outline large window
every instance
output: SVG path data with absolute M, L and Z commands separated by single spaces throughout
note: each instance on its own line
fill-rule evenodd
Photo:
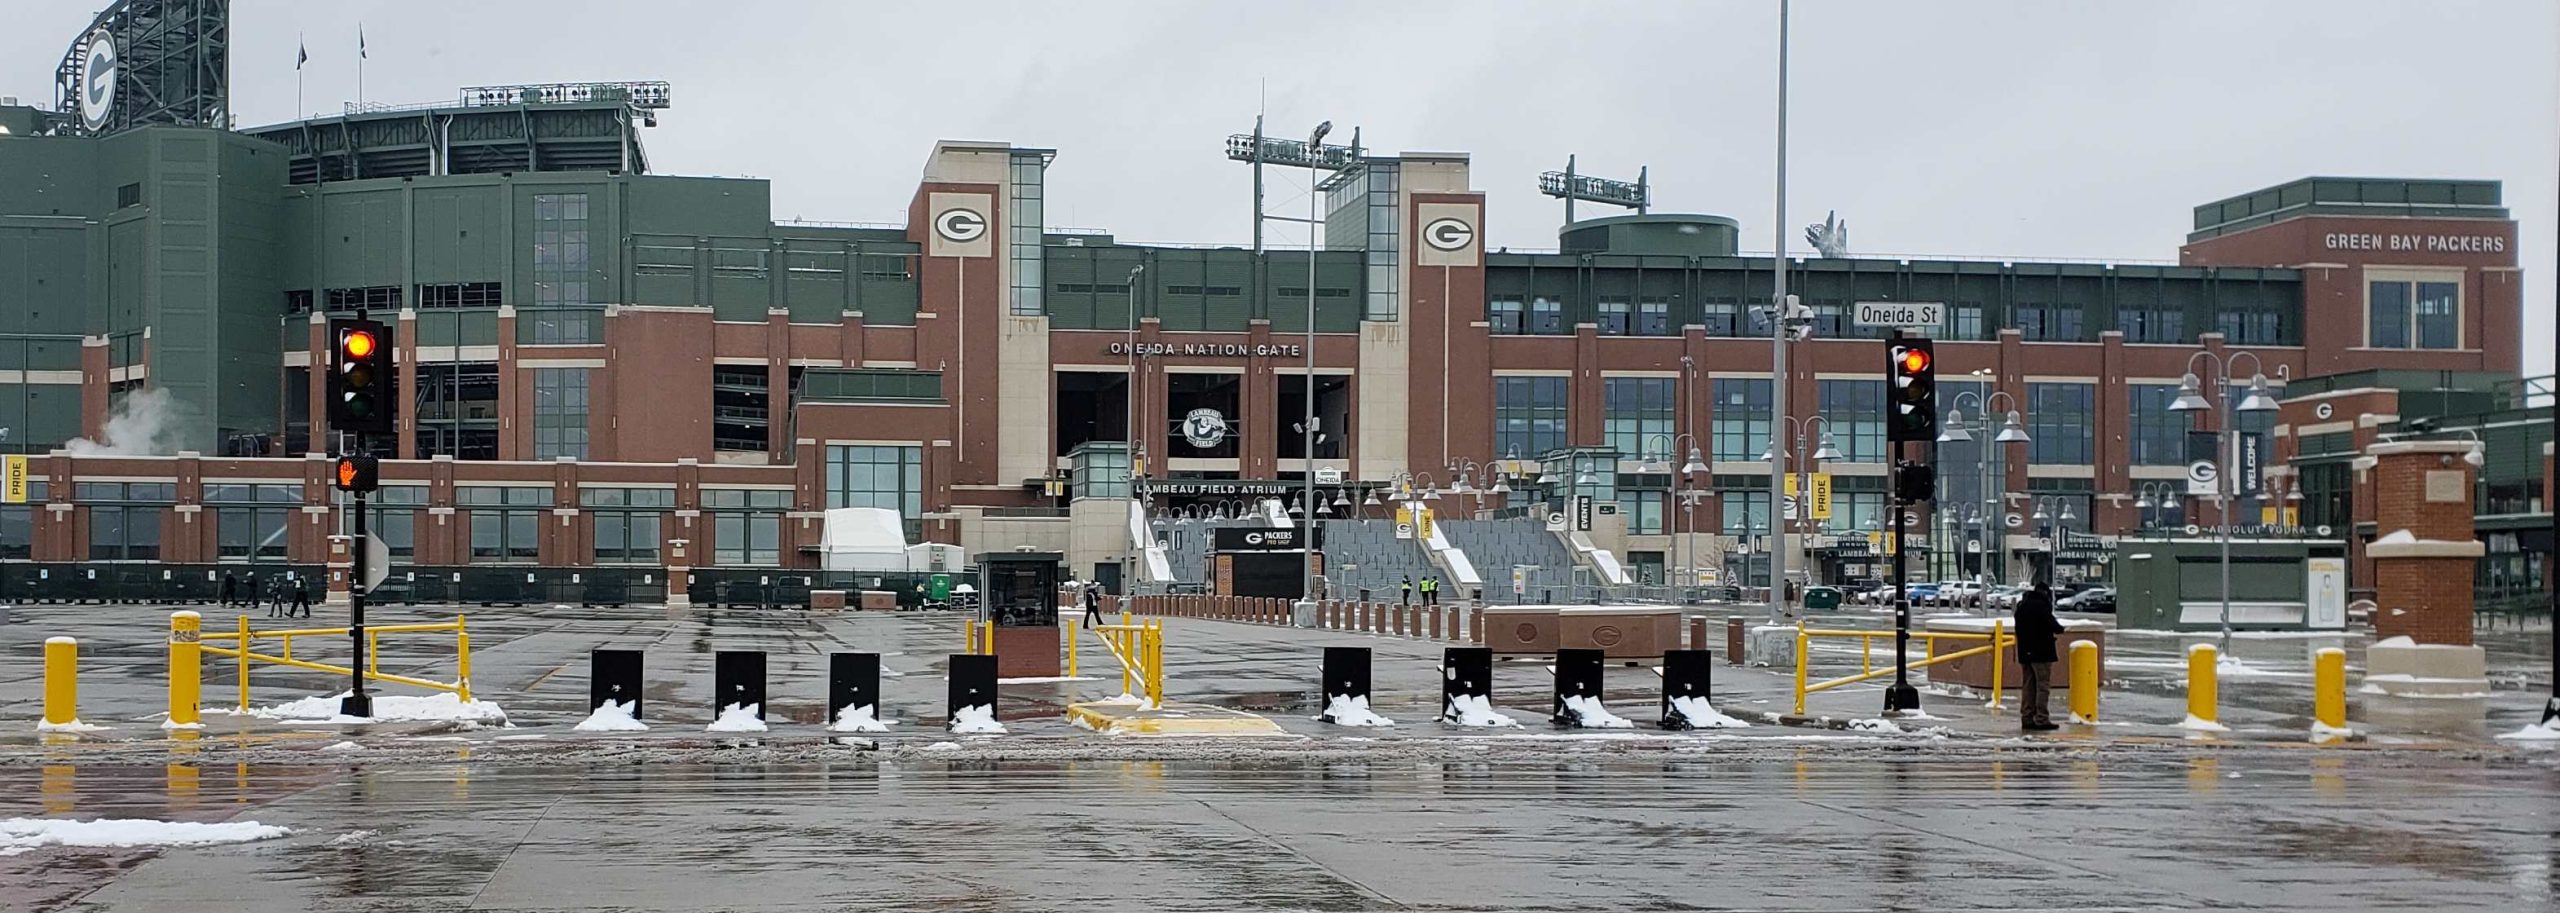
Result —
M 877 508 L 897 511 L 910 528 L 910 541 L 919 538 L 923 507 L 920 447 L 891 445 L 833 445 L 828 448 L 827 483 L 828 508 Z
M 1639 302 L 1635 324 L 1635 334 L 1646 336 L 1674 336 L 1670 315 L 1670 302 L 1665 298 L 1648 298 Z
M 1648 535 L 1666 533 L 1665 512 L 1667 492 L 1660 490 L 1620 488 L 1616 500 L 1630 534 Z
M 1822 380 L 1818 382 L 1821 413 L 1837 447 L 1847 462 L 1886 462 L 1888 457 L 1883 418 L 1883 380 Z M 1809 442 L 1819 448 L 1818 433 L 1817 439 Z
M 1625 458 L 1637 458 L 1670 447 L 1669 437 L 1674 429 L 1676 380 L 1672 378 L 1605 378 L 1604 383 L 1604 423 L 1605 443 Z M 1683 454 L 1672 454 L 1673 461 L 1682 460 Z
M 2032 465 L 2093 465 L 2095 432 L 2094 386 L 2086 383 L 2028 383 L 2027 388 L 2027 418 L 2031 437 L 2029 459 Z
M 2192 425 L 2187 415 L 2168 409 L 2179 389 L 2175 384 L 2133 384 L 2128 387 L 2130 404 L 2130 457 L 2133 465 L 2161 466 L 2184 465 L 2186 433 Z
M 1487 313 L 1490 333 L 1496 335 L 1518 335 L 1525 331 L 1526 311 L 1523 302 L 1515 299 L 1496 299 L 1488 302 Z
M 547 514 L 552 501 L 551 488 L 531 486 L 464 486 L 457 490 L 457 504 L 470 513 L 471 555 L 474 563 L 525 563 L 539 560 L 539 536 L 541 519 Z
M 1045 205 L 1045 152 L 1014 152 L 1010 162 L 1011 192 L 1006 220 L 1012 270 L 1010 312 L 1018 316 L 1038 316 L 1043 314 Z
M 662 514 L 674 506 L 673 489 L 585 488 L 579 495 L 592 518 L 595 561 L 600 564 L 655 564 L 659 562 Z
M 1881 522 L 1886 514 L 1886 491 L 1841 491 L 1834 495 L 1831 517 L 1822 522 L 1825 530 L 1834 534 L 1857 534 L 1881 528 Z
M 2082 311 L 2078 306 L 2045 304 L 2022 304 L 2015 307 L 2016 324 L 2026 341 L 2083 341 Z
M 88 507 L 90 526 L 90 561 L 157 561 L 161 553 L 162 516 L 176 495 L 173 482 L 81 482 L 74 488 L 75 500 Z
M 2382 280 L 2369 283 L 2368 312 L 2368 345 L 2374 348 L 2396 348 L 2453 349 L 2461 346 L 2459 287 L 2457 283 L 2441 282 Z
M 2275 311 L 2259 310 L 2227 310 L 2216 313 L 2216 326 L 2228 343 L 2236 345 L 2279 345 L 2282 334 L 2281 314 Z
M 1565 302 L 1560 298 L 1537 296 L 1530 301 L 1528 332 L 1537 335 L 1566 335 L 1572 331 L 1565 319 Z
M 1712 381 L 1713 398 L 1711 440 L 1714 461 L 1742 461 L 1759 460 L 1769 442 L 1773 408 L 1771 380 L 1763 378 L 1717 378 Z
M 539 368 L 534 370 L 534 428 L 535 458 L 545 460 L 563 457 L 582 460 L 587 457 L 589 388 L 587 370 L 578 368 Z
M 781 556 L 780 538 L 783 516 L 789 505 L 789 491 L 774 489 L 704 489 L 701 495 L 704 507 L 711 513 L 714 544 L 712 555 L 714 564 L 721 566 L 768 566 L 780 564 Z M 909 520 L 907 538 L 914 541 L 916 521 Z
M 2128 308 L 2118 311 L 2118 327 L 2125 335 L 2127 343 L 2166 344 L 2188 342 L 2183 311 L 2163 308 Z
M 1597 331 L 1599 335 L 1623 336 L 1632 334 L 1633 328 L 1632 310 L 1628 301 L 1604 301 L 1596 302 L 1595 308 Z
M 1506 456 L 1516 454 L 1523 458 L 1533 458 L 1566 446 L 1568 421 L 1568 378 L 1542 377 L 1495 377 L 1495 451 Z
M 583 193 L 534 194 L 535 225 L 534 250 L 535 307 L 582 305 L 591 302 L 588 284 L 590 257 L 588 242 L 588 195 Z
M 1764 535 L 1770 531 L 1767 491 L 1738 490 L 1718 492 L 1721 503 L 1721 534 L 1732 536 Z
M 204 484 L 201 496 L 216 520 L 217 558 L 232 561 L 284 561 L 287 557 L 287 529 L 292 515 L 299 512 L 302 486 L 298 483 Z
M 377 490 L 370 498 L 374 506 L 369 515 L 368 532 L 382 541 L 394 559 L 412 559 L 415 554 L 415 523 L 418 510 L 428 505 L 428 489 L 421 485 L 386 485 Z M 343 505 L 345 497 L 342 493 L 339 497 Z

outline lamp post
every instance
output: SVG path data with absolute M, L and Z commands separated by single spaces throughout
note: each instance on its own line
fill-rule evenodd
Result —
M 2279 407 L 2270 395 L 2262 364 L 2256 353 L 2244 350 L 2223 354 L 2208 350 L 2192 354 L 2178 394 L 2169 407 L 2172 412 L 2207 412 L 2214 407 L 2202 394 L 2202 380 L 2194 369 L 2199 358 L 2212 366 L 2210 376 L 2218 380 L 2217 398 L 2221 401 L 2223 414 L 2216 430 L 2217 458 L 2221 465 L 2214 474 L 2214 497 L 2220 507 L 2220 648 L 2227 656 L 2232 633 L 2231 622 L 2230 548 L 2234 504 L 2241 492 L 2237 471 L 2239 438 L 2236 427 L 2238 413 L 2273 412 Z M 2245 395 L 2235 405 L 2230 389 L 2238 383 L 2233 364 L 2241 357 L 2248 358 L 2253 369 Z M 2289 378 L 2287 367 L 2278 365 L 2278 379 Z
M 1821 461 L 1844 459 L 1843 454 L 1834 447 L 1830 419 L 1816 415 L 1802 418 L 1787 416 L 1773 426 L 1773 435 L 1761 457 L 1775 466 L 1782 466 L 1791 454 L 1805 453 L 1813 427 L 1818 424 L 1822 429 L 1818 447 L 1807 456 L 1797 497 L 1797 517 L 1810 518 L 1809 499 L 1812 478 Z M 1773 623 L 1777 620 L 1779 611 L 1786 605 L 1784 565 L 1791 548 L 1786 537 L 1793 522 L 1787 516 L 1783 488 L 1784 472 L 1772 472 L 1772 543 L 1769 549 L 1772 593 L 1771 606 Z M 1792 451 L 1785 447 L 1783 441 L 1791 437 L 1796 445 Z
M 1986 574 L 1994 584 L 2001 581 L 2000 567 L 2006 563 L 2005 514 L 1998 492 L 2007 463 L 2003 461 L 2001 474 L 1991 470 L 1995 445 L 2030 442 L 2015 397 L 2005 391 L 1994 390 L 1987 396 L 1978 391 L 1964 391 L 1955 398 L 1936 441 L 1942 442 L 1974 442 L 1975 438 L 1965 424 L 1962 406 L 1970 398 L 1989 431 L 1988 416 L 2007 402 L 2005 419 L 1991 441 L 1977 448 L 1977 496 L 1984 507 L 1983 520 Z M 1976 369 L 1974 376 L 1986 377 L 1990 372 L 1986 369 Z
M 1773 262 L 1774 289 L 1767 311 L 1771 327 L 1771 392 L 1772 414 L 1780 420 L 1789 419 L 1788 380 L 1787 343 L 1809 336 L 1811 326 L 1810 311 L 1787 293 L 1787 229 L 1786 202 L 1788 53 L 1791 3 L 1787 0 L 1780 0 L 1775 146 L 1775 244 Z M 1771 617 L 1774 622 L 1785 608 L 1786 549 L 1783 531 L 1776 533 L 1769 551 Z M 1782 481 L 1787 470 L 1782 459 L 1771 460 L 1768 501 L 1772 530 L 1783 530 Z
M 1319 165 L 1323 159 L 1321 142 L 1333 126 L 1328 119 L 1313 128 L 1307 144 L 1309 177 L 1308 264 L 1304 334 L 1305 364 L 1303 418 L 1301 426 L 1304 488 L 1305 498 L 1311 503 L 1315 497 L 1316 436 L 1316 371 L 1317 265 L 1322 229 L 1318 186 L 1321 182 Z M 1296 606 L 1296 615 L 1304 616 L 1312 614 L 1316 575 L 1315 566 L 1317 552 L 1314 544 L 1315 510 L 1308 510 L 1300 540 L 1303 572 L 1302 594 Z
M 1674 434 L 1657 432 L 1645 438 L 1647 471 L 1657 464 L 1661 471 L 1672 473 L 1672 497 L 1684 502 L 1684 518 L 1696 503 L 1696 499 L 1688 496 L 1695 490 L 1684 490 L 1688 476 L 1707 474 L 1709 470 L 1695 435 L 1688 432 Z M 1690 542 L 1695 532 L 1693 526 L 1684 522 L 1685 532 L 1675 529 L 1679 537 L 1681 573 L 1691 574 L 1694 549 Z M 1671 461 L 1679 454 L 1682 441 L 1687 441 L 1686 459 L 1674 473 Z M 1681 585 L 1685 603 L 1688 583 L 1685 579 Z M 1655 441 L 1662 443 L 1659 450 L 1653 449 Z
M 2153 480 L 2141 482 L 2136 489 L 2137 499 L 2134 505 L 2142 522 L 2154 529 L 2159 528 L 2162 517 L 2179 496 L 2176 484 L 2168 481 Z

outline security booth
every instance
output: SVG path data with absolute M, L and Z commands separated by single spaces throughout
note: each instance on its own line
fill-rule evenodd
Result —
M 1211 576 L 1213 592 L 1219 595 L 1288 599 L 1294 601 L 1304 597 L 1306 546 L 1300 541 L 1305 530 L 1299 527 L 1220 527 L 1213 530 Z M 1316 531 L 1315 573 L 1325 573 L 1321 549 L 1323 527 L 1318 524 Z
M 2113 563 L 2119 628 L 2137 630 L 2208 631 L 2221 627 L 2227 583 L 2230 625 L 2237 630 L 2336 631 L 2346 628 L 2348 595 L 2346 544 L 2343 540 L 2301 537 L 2299 529 L 2246 525 L 2232 530 L 2227 579 L 2223 562 L 2224 542 L 2208 528 L 2188 527 L 2195 534 L 2129 535 L 2115 543 Z
M 1060 674 L 1059 597 L 1064 556 L 1055 552 L 1016 551 L 983 553 L 976 557 L 979 569 L 979 620 L 990 622 L 1000 678 L 1053 677 Z

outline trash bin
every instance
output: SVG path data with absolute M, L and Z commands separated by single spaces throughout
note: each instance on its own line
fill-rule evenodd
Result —
M 1824 586 L 1814 586 L 1803 591 L 1803 607 L 1808 610 L 1831 610 L 1839 608 L 1843 601 L 1842 591 L 1836 588 Z

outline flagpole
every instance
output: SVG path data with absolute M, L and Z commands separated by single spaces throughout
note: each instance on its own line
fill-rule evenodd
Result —
M 359 27 L 359 58 L 358 69 L 359 107 L 361 108 L 366 99 L 364 85 L 364 75 L 365 65 L 369 55 L 366 48 L 364 35 L 360 22 Z
M 297 38 L 297 57 L 296 68 L 297 89 L 295 119 L 300 120 L 308 115 L 304 103 L 304 64 L 307 59 L 307 45 L 299 32 Z

